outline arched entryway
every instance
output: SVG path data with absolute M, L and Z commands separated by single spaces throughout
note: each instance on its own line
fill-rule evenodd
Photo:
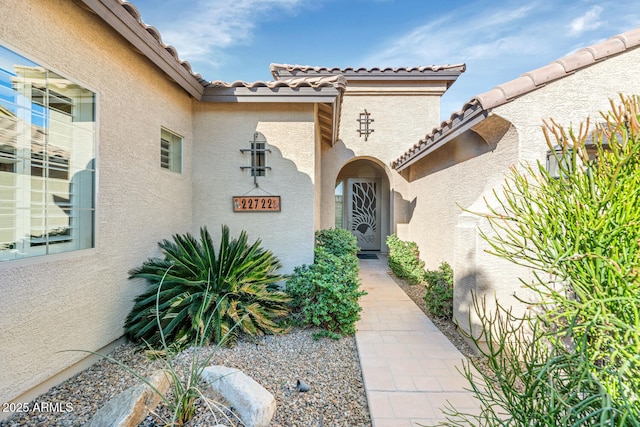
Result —
M 335 188 L 335 228 L 343 228 L 352 232 L 358 240 L 358 245 L 361 251 L 384 251 L 386 238 L 389 233 L 390 215 L 389 179 L 382 165 L 375 160 L 367 158 L 357 158 L 345 164 L 340 171 L 336 179 Z

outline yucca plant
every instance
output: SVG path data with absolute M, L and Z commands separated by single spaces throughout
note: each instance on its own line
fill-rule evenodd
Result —
M 283 277 L 275 272 L 282 266 L 272 252 L 261 248 L 261 240 L 249 245 L 246 232 L 242 231 L 237 239 L 230 239 L 228 226 L 223 226 L 219 250 L 215 250 L 211 236 L 206 227 L 200 228 L 200 241 L 190 234 L 173 236 L 173 241 L 163 240 L 159 245 L 165 258 L 150 258 L 140 267 L 130 271 L 130 278 L 145 278 L 148 285 L 147 289 L 135 299 L 135 304 L 125 323 L 125 331 L 128 338 L 135 342 L 143 341 L 155 348 L 162 348 L 162 334 L 172 350 L 179 350 L 194 344 L 197 336 L 207 330 L 205 344 L 211 341 L 233 345 L 240 332 L 253 336 L 280 333 L 286 330 L 278 324 L 278 320 L 289 313 L 287 302 L 291 299 L 286 293 L 280 290 L 277 284 Z M 238 328 L 232 329 L 237 322 Z

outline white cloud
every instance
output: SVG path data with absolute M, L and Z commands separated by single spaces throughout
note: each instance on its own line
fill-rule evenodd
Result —
M 600 16 L 603 10 L 602 6 L 596 5 L 591 8 L 585 13 L 581 16 L 575 19 L 569 24 L 569 28 L 570 34 L 574 36 L 578 36 L 582 34 L 587 31 L 593 30 L 598 28 L 602 25 L 602 21 L 600 20 Z
M 470 8 L 453 10 L 450 14 L 429 22 L 399 37 L 389 40 L 385 46 L 377 47 L 374 53 L 362 60 L 367 65 L 392 64 L 397 66 L 420 65 L 438 63 L 464 62 L 477 58 L 492 58 L 510 53 L 534 52 L 538 47 L 524 42 L 523 37 L 531 15 L 541 6 L 535 2 L 523 7 L 509 8 L 503 5 L 498 8 L 489 9 L 483 4 L 476 8 L 476 14 Z
M 224 58 L 222 51 L 228 47 L 250 44 L 257 23 L 273 19 L 278 13 L 295 14 L 297 8 L 301 6 L 304 0 L 236 0 L 232 2 L 225 0 L 200 0 L 197 5 L 177 14 L 167 21 L 158 24 L 162 24 L 161 34 L 164 42 L 174 46 L 178 51 L 181 58 L 191 61 L 219 65 L 220 59 Z

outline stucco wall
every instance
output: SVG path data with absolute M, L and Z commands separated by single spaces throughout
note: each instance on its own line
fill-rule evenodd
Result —
M 332 148 L 325 147 L 322 153 L 322 228 L 334 227 L 335 213 L 334 189 L 337 176 L 346 163 L 356 158 L 363 158 L 378 161 L 385 171 L 389 180 L 388 196 L 391 213 L 388 218 L 383 218 L 384 223 L 383 234 L 391 234 L 395 232 L 395 224 L 408 222 L 407 213 L 412 202 L 409 197 L 407 181 L 389 167 L 391 163 L 407 149 L 407 141 L 417 141 L 425 135 L 427 131 L 437 125 L 440 113 L 440 96 L 436 93 L 416 95 L 396 94 L 392 92 L 375 92 L 375 94 L 362 94 L 363 88 L 349 88 L 344 96 L 340 121 L 339 140 Z M 368 136 L 367 141 L 358 134 L 359 125 L 357 121 L 366 108 L 374 122 L 369 126 L 375 131 Z M 393 89 L 402 93 L 401 86 Z
M 408 238 L 419 244 L 421 256 L 426 263 L 427 268 L 434 269 L 443 261 L 452 263 L 454 252 L 454 228 L 462 211 L 460 206 L 468 207 L 486 191 L 502 182 L 503 173 L 509 166 L 517 161 L 517 146 L 512 142 L 518 138 L 514 128 L 500 131 L 503 137 L 491 144 L 474 134 L 457 138 L 429 156 L 409 168 L 410 196 L 414 203 L 411 206 Z
M 127 280 L 127 271 L 158 252 L 156 242 L 174 233 L 189 230 L 191 226 L 191 158 L 192 100 L 175 85 L 169 82 L 148 62 L 95 16 L 71 1 L 0 0 L 0 37 L 5 46 L 97 93 L 97 170 L 96 249 L 0 263 L 0 402 L 7 402 L 86 356 L 77 352 L 58 352 L 69 349 L 97 350 L 121 336 L 123 322 L 141 285 Z M 160 169 L 160 130 L 163 126 L 185 137 L 183 175 Z
M 274 252 L 283 264 L 282 273 L 290 273 L 295 266 L 313 262 L 316 159 L 316 141 L 313 104 L 284 104 L 245 103 L 241 104 L 201 104 L 196 108 L 195 121 L 193 177 L 193 230 L 206 225 L 216 241 L 222 224 L 228 225 L 233 236 L 237 236 L 241 230 L 247 231 L 250 242 L 261 239 L 264 247 Z M 250 153 L 241 153 L 240 149 L 249 149 L 253 134 L 257 131 L 264 135 L 271 153 L 267 154 L 266 164 L 270 167 L 265 176 L 256 178 L 260 188 L 255 188 L 253 178 L 247 170 L 241 170 L 241 166 L 250 166 Z M 244 195 L 281 195 L 281 212 L 232 212 L 232 197 Z
M 523 162 L 545 162 L 547 148 L 542 131 L 542 120 L 552 118 L 566 126 L 577 126 L 589 116 L 593 122 L 601 120 L 598 112 L 609 109 L 609 99 L 618 99 L 618 93 L 640 94 L 640 82 L 635 77 L 640 70 L 640 48 L 591 66 L 541 88 L 493 110 L 484 122 L 510 123 L 506 133 L 489 131 L 485 134 L 498 135 L 495 147 L 490 144 L 483 148 L 482 143 L 469 132 L 409 168 L 411 195 L 416 201 L 409 229 L 411 238 L 417 242 L 428 268 L 435 268 L 442 260 L 451 263 L 455 273 L 455 315 L 462 325 L 467 324 L 471 291 L 487 295 L 490 300 L 496 295 L 504 303 L 513 303 L 511 296 L 521 285 L 517 278 L 528 279 L 530 271 L 515 266 L 487 253 L 488 245 L 479 237 L 478 226 L 488 232 L 488 225 L 476 216 L 462 212 L 461 207 L 477 212 L 486 211 L 485 197 L 491 204 L 493 188 L 501 188 L 508 167 Z

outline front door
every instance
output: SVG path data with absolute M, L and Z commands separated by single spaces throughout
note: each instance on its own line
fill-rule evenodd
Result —
M 380 200 L 381 182 L 379 178 L 349 178 L 347 181 L 347 229 L 355 235 L 358 241 L 358 245 L 361 250 L 380 250 L 381 245 L 380 236 Z

